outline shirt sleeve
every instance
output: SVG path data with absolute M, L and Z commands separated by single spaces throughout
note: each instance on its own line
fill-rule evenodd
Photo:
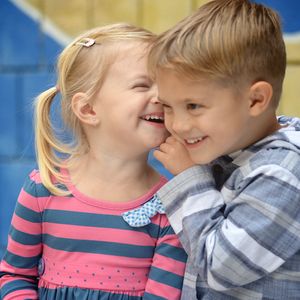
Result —
M 210 166 L 195 166 L 183 172 L 171 180 L 158 191 L 158 196 L 164 205 L 171 224 L 181 241 L 197 273 L 212 289 L 222 291 L 246 285 L 272 273 L 300 250 L 299 224 L 300 216 L 300 187 L 299 178 L 289 171 L 279 166 L 271 165 L 267 165 L 258 167 L 251 171 L 235 186 L 224 186 L 220 191 L 216 189 Z
M 160 300 L 165 299 L 180 300 L 181 292 L 183 281 L 183 277 L 185 269 L 185 265 L 187 257 L 186 253 L 183 249 L 178 238 L 175 234 L 167 219 L 165 214 L 162 215 L 158 214 L 157 217 L 161 219 L 159 235 L 149 274 L 149 278 L 147 282 L 143 299 L 146 300 Z
M 27 179 L 19 195 L 18 199 L 12 219 L 8 236 L 8 244 L 0 266 L 0 277 L 1 299 L 6 300 L 15 299 L 38 299 L 37 285 L 38 269 L 38 265 L 41 255 L 42 248 L 41 233 L 41 216 L 40 209 L 38 205 L 38 198 L 35 179 L 35 173 L 32 173 Z

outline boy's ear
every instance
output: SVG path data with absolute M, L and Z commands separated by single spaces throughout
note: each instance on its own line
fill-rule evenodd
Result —
M 250 110 L 250 114 L 253 116 L 258 116 L 272 105 L 272 101 L 273 89 L 271 84 L 265 81 L 258 81 L 253 84 L 250 88 L 250 98 L 249 96 L 250 104 L 249 106 Z
M 76 93 L 72 98 L 72 109 L 76 116 L 77 116 L 79 120 L 85 124 L 94 126 L 99 124 L 99 119 L 97 115 L 89 101 L 87 94 L 83 93 L 79 92 L 81 93 Z

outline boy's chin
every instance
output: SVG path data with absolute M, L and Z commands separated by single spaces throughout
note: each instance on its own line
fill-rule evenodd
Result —
M 200 158 L 199 157 L 197 158 L 190 156 L 192 161 L 197 165 L 205 165 L 209 164 L 217 158 L 211 157 L 206 157 L 208 158 L 204 157 Z

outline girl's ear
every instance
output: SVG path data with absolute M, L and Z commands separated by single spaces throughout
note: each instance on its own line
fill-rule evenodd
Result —
M 89 102 L 88 96 L 84 93 L 79 92 L 81 93 L 76 93 L 72 98 L 72 109 L 74 113 L 82 123 L 89 125 L 95 126 L 99 124 L 99 119 L 91 104 Z
M 249 105 L 250 110 L 250 114 L 253 116 L 257 116 L 264 112 L 265 111 L 271 106 L 272 106 L 272 101 L 273 89 L 271 84 L 265 81 L 258 81 L 253 84 L 250 88 L 250 107 Z

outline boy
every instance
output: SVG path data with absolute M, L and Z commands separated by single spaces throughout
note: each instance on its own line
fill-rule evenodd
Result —
M 229 299 L 300 299 L 300 120 L 296 118 L 276 117 L 276 111 L 281 93 L 286 64 L 286 53 L 278 15 L 268 7 L 245 0 L 216 0 L 208 3 L 159 37 L 150 54 L 150 67 L 157 81 L 160 100 L 164 107 L 166 127 L 172 135 L 155 153 L 155 157 L 176 176 L 159 191 L 158 195 L 164 204 L 171 223 L 189 256 L 182 298 L 187 300 L 198 299 L 224 300 Z

